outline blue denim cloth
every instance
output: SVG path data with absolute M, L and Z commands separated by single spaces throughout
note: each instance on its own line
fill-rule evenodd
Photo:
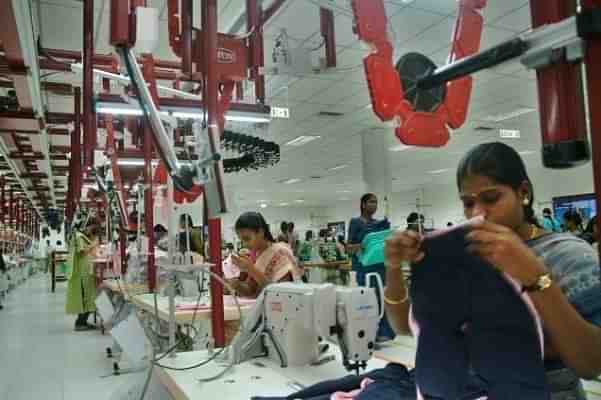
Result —
M 383 368 L 371 371 L 362 375 L 351 375 L 338 379 L 325 381 L 309 387 L 285 397 L 253 397 L 252 400 L 291 400 L 295 399 L 312 400 L 330 400 L 331 395 L 336 392 L 349 392 L 360 388 L 361 383 L 366 377 L 375 381 L 366 387 L 355 399 L 360 400 L 415 400 L 416 396 L 415 386 L 413 376 L 404 365 L 392 363 Z
M 504 277 L 481 259 L 466 252 L 465 230 L 459 229 L 446 234 L 425 240 L 423 246 L 426 257 L 413 267 L 410 291 L 414 317 L 420 328 L 416 360 L 416 380 L 421 392 L 426 396 L 441 399 L 461 399 L 467 395 L 466 389 L 473 373 L 482 385 L 481 389 L 492 399 L 515 399 L 546 400 L 550 399 L 536 324 L 526 305 Z

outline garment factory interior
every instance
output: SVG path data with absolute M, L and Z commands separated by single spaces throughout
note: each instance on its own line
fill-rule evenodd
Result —
M 0 399 L 45 400 L 316 399 L 533 399 L 564 400 L 601 399 L 601 290 L 597 209 L 601 206 L 601 0 L 0 0 Z

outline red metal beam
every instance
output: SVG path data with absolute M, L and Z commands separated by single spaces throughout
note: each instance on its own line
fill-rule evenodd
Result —
M 93 56 L 94 52 L 94 0 L 84 0 L 83 25 L 84 34 L 83 51 L 83 95 L 84 129 L 83 152 L 83 158 L 84 174 L 94 166 L 94 150 L 96 146 L 96 120 L 94 106 Z
M 44 48 L 43 53 L 55 58 L 65 59 L 71 62 L 82 62 L 82 57 L 81 52 L 69 50 Z M 93 61 L 95 66 L 112 66 L 115 61 L 114 56 L 109 54 L 93 54 Z M 155 60 L 155 66 L 160 68 L 180 70 L 182 66 L 180 62 L 176 61 L 162 60 Z M 142 58 L 137 61 L 142 63 Z M 114 15 L 111 12 L 111 17 Z M 118 0 L 117 3 L 121 3 Z
M 218 129 L 218 97 L 217 60 L 217 0 L 202 0 L 202 17 L 205 63 L 205 73 L 203 88 L 203 99 L 205 99 L 209 129 Z M 223 347 L 225 343 L 224 320 L 223 288 L 217 280 L 212 277 L 210 286 L 211 298 L 211 316 L 213 335 L 217 347 Z M 221 257 L 221 218 L 213 218 L 208 220 L 209 236 L 209 246 L 210 260 L 214 265 L 213 272 L 218 275 L 223 276 Z
M 268 21 L 270 19 L 277 13 L 286 0 L 275 0 L 271 5 L 271 6 L 264 11 L 261 20 L 261 25 L 264 26 Z
M 180 13 L 182 22 L 181 43 L 182 41 L 182 72 L 187 75 L 191 75 L 193 71 L 192 68 L 192 50 L 193 14 L 193 0 L 182 0 L 181 2 L 182 12 Z
M 320 8 L 320 25 L 322 38 L 324 42 L 326 54 L 326 64 L 328 68 L 334 68 L 337 64 L 336 53 L 335 30 L 335 23 L 334 14 L 332 10 L 324 8 Z
M 585 62 L 587 78 L 588 101 L 590 120 L 591 144 L 593 168 L 594 184 L 596 196 L 597 210 L 601 210 L 601 138 L 599 135 L 601 132 L 601 77 L 598 75 L 601 70 L 601 39 L 597 38 L 590 38 L 586 42 L 586 47 Z M 601 0 L 582 0 L 581 5 L 584 10 L 595 7 L 601 7 Z M 597 218 L 597 227 L 599 232 L 601 232 L 601 218 Z
M 0 29 L 0 40 L 3 44 L 5 54 L 13 83 L 17 96 L 20 108 L 31 110 L 33 107 L 33 101 L 29 89 L 29 84 L 27 70 L 23 62 L 23 49 L 21 48 L 16 18 L 12 2 L 3 0 L 0 4 L 0 25 L 3 29 Z
M 20 175 L 20 178 L 23 179 L 47 179 L 48 177 L 49 176 L 45 173 L 41 172 L 34 172 L 30 173 L 25 173 Z

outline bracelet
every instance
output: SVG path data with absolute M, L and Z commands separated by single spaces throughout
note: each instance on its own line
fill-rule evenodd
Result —
M 409 298 L 409 294 L 407 289 L 406 288 L 406 293 L 404 297 L 400 300 L 397 300 L 397 301 L 389 299 L 385 294 L 383 294 L 383 298 L 385 303 L 391 305 L 399 305 L 405 303 Z

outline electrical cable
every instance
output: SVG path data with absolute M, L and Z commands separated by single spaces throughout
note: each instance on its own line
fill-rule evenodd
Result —
M 310 49 L 312 52 L 317 51 L 323 48 L 326 44 L 326 40 L 324 39 L 322 39 L 322 41 L 320 45 L 314 48 Z
M 208 273 L 223 286 L 230 291 L 238 311 L 239 318 L 241 327 L 243 324 L 243 320 L 242 309 L 239 303 L 238 298 L 233 287 L 218 275 L 206 267 L 201 267 L 201 269 Z M 204 382 L 211 381 L 217 379 L 222 376 L 234 366 L 234 361 L 233 356 L 230 363 L 223 371 L 212 377 L 200 379 L 200 381 Z M 198 365 L 187 367 L 182 367 L 178 368 L 170 367 L 170 369 L 178 371 L 183 370 L 183 371 L 199 367 L 206 364 L 216 358 L 218 356 L 215 354 L 210 357 L 209 361 L 203 362 Z M 154 361 L 160 366 L 162 367 L 164 366 L 156 362 L 166 357 L 167 352 Z M 222 348 L 223 352 L 231 346 L 226 346 Z

